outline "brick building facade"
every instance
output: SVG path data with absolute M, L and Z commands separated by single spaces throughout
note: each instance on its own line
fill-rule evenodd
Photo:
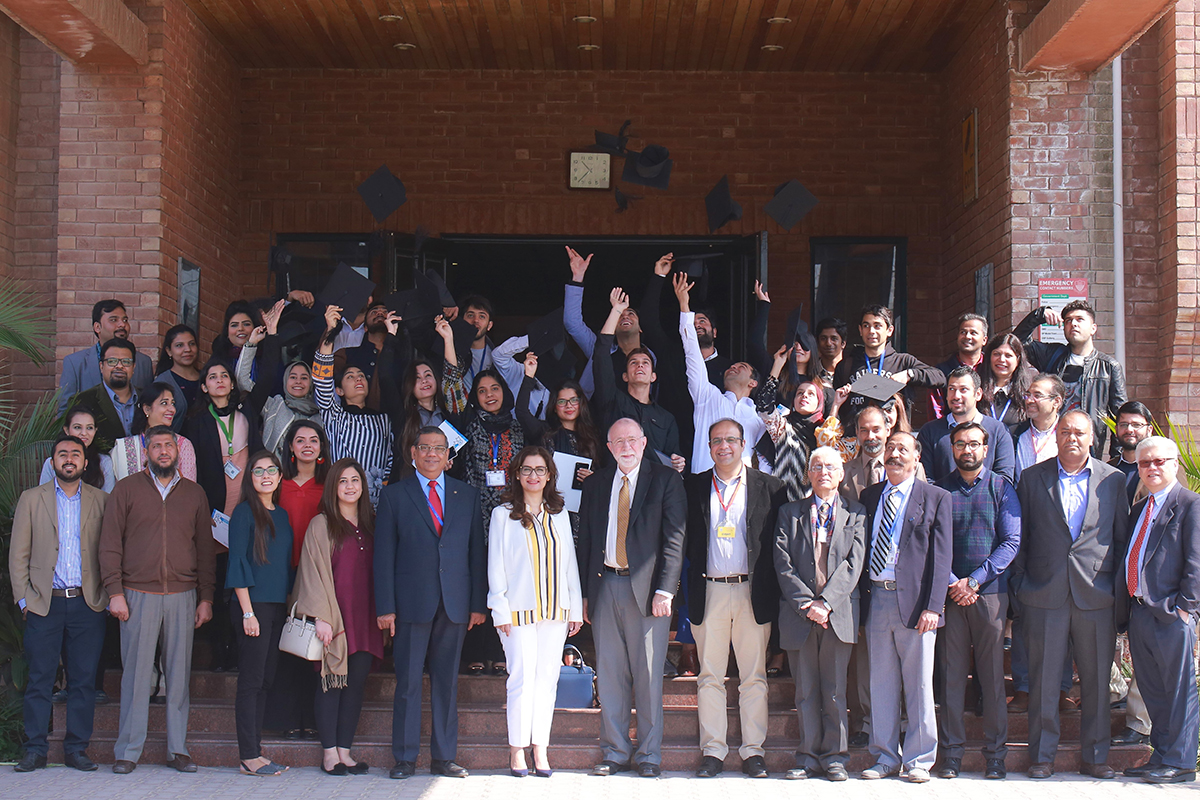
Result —
M 1016 41 L 1045 0 L 994 0 L 941 71 L 907 73 L 271 69 L 243 66 L 182 0 L 129 0 L 149 34 L 149 61 L 138 69 L 81 66 L 61 58 L 15 23 L 0 19 L 0 273 L 24 280 L 56 324 L 52 351 L 58 359 L 91 341 L 89 310 L 95 299 L 117 295 L 130 305 L 134 342 L 151 353 L 176 317 L 176 258 L 184 256 L 204 269 L 201 346 L 211 342 L 228 300 L 267 291 L 267 255 L 274 234 L 303 232 L 364 232 L 376 227 L 354 190 L 381 162 L 403 177 L 411 200 L 386 223 L 389 229 L 428 228 L 433 234 L 700 235 L 706 232 L 702 197 L 723 173 L 746 214 L 721 234 L 770 233 L 771 296 L 783 308 L 810 299 L 810 236 L 895 236 L 907 238 L 910 319 L 908 349 L 933 364 L 953 348 L 953 316 L 974 306 L 974 270 L 993 264 L 996 328 L 1008 329 L 1033 306 L 1039 277 L 1087 277 L 1100 317 L 1102 347 L 1111 352 L 1114 321 L 1112 215 L 1112 71 L 1107 67 L 1091 74 L 1020 72 Z M 1200 382 L 1192 381 L 1197 299 L 1196 150 L 1200 121 L 1195 70 L 1196 0 L 1181 0 L 1123 56 L 1126 344 L 1131 395 L 1179 420 L 1200 423 Z M 638 202 L 635 213 L 613 214 L 612 197 L 566 190 L 564 153 L 590 144 L 593 128 L 612 128 L 631 116 L 642 141 L 668 142 L 677 167 L 669 190 Z M 822 201 L 791 233 L 780 230 L 760 210 L 778 183 L 798 176 Z M 959 123 L 974 107 L 979 119 L 979 200 L 963 207 Z M 58 367 L 11 363 L 23 399 L 53 388 Z

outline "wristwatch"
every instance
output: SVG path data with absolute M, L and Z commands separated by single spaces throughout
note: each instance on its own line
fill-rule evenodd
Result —
M 967 582 L 967 586 L 973 591 L 978 593 L 980 586 L 977 580 L 970 576 L 968 576 L 966 580 Z
M 245 620 L 250 619 L 255 617 L 255 613 L 253 611 L 249 612 L 244 612 L 243 615 L 243 619 Z

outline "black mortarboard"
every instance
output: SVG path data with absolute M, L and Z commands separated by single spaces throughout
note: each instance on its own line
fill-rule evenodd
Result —
M 703 254 L 681 255 L 674 260 L 674 266 L 677 271 L 685 273 L 688 277 L 694 281 L 704 277 L 707 272 L 707 262 L 715 259 L 724 257 L 725 253 L 701 253 Z
M 594 131 L 595 141 L 596 146 L 603 151 L 620 156 L 625 155 L 626 151 L 626 145 L 629 137 L 625 134 L 627 129 L 631 124 L 632 120 L 626 120 L 616 135 L 611 134 L 597 130 Z
M 817 198 L 797 180 L 793 179 L 778 187 L 772 200 L 767 203 L 763 210 L 785 230 L 790 230 L 803 219 L 808 212 L 818 204 Z
M 286 247 L 276 245 L 270 247 L 270 267 L 272 271 L 281 272 L 288 272 L 292 261 L 292 256 Z
M 617 206 L 616 213 L 622 213 L 628 209 L 631 202 L 642 199 L 640 196 L 624 193 L 618 189 L 614 189 L 614 194 Z
M 317 312 L 298 303 L 294 302 L 287 304 L 282 311 L 277 330 L 280 345 L 284 346 L 294 343 L 298 343 L 308 337 L 316 338 L 319 333 L 313 323 L 319 316 Z
M 802 317 L 802 305 L 792 311 L 788 316 L 785 331 L 788 343 L 800 342 L 804 349 L 815 356 L 817 352 L 817 343 L 806 322 Z
M 884 403 L 903 388 L 904 384 L 887 377 L 872 373 L 861 375 L 851 386 L 851 392 L 863 396 L 880 403 Z
M 320 303 L 325 306 L 334 305 L 341 308 L 344 315 L 352 320 L 366 305 L 376 287 L 374 283 L 353 268 L 344 263 L 340 263 L 319 297 Z
M 382 223 L 406 202 L 406 191 L 403 183 L 384 164 L 356 188 L 377 222 Z
M 563 319 L 564 309 L 560 307 L 530 324 L 527 329 L 529 349 L 539 356 L 543 356 L 560 344 L 565 343 L 565 329 Z
M 439 308 L 458 306 L 457 302 L 449 291 L 442 276 L 436 272 L 417 272 L 414 277 L 416 287 L 423 292 L 423 296 L 427 297 Z
M 742 207 L 732 199 L 729 189 L 728 176 L 723 176 L 705 198 L 705 205 L 710 233 L 714 232 L 729 222 L 742 219 Z
M 577 359 L 571 350 L 563 342 L 562 346 L 555 347 L 544 355 L 539 356 L 536 378 L 545 387 L 553 393 L 567 380 L 576 377 Z M 545 410 L 547 416 L 553 413 L 553 409 L 549 408 Z M 551 403 L 557 398 L 552 396 Z
M 457 357 L 461 359 L 470 352 L 471 345 L 478 335 L 478 331 L 475 326 L 468 322 L 460 315 L 450 323 L 453 335 L 453 339 Z
M 383 302 L 389 311 L 399 314 L 406 325 L 411 328 L 431 323 L 432 319 L 440 312 L 440 307 L 430 305 L 418 289 L 409 289 L 392 293 L 385 298 Z
M 639 153 L 628 151 L 621 179 L 626 182 L 664 190 L 668 188 L 673 162 L 669 157 L 669 149 L 660 145 L 648 145 Z

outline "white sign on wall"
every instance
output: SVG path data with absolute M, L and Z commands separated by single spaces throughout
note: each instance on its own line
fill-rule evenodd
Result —
M 1060 314 L 1064 306 L 1072 301 L 1088 299 L 1088 280 L 1084 278 L 1067 278 L 1063 279 L 1039 279 L 1038 284 L 1039 307 L 1048 306 Z M 1040 341 L 1047 343 L 1067 343 L 1061 326 L 1044 325 L 1040 326 Z

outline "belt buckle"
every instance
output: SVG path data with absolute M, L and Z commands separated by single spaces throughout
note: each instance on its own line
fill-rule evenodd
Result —
M 61 590 L 63 597 L 69 599 L 75 598 L 81 596 L 82 592 L 81 587 L 68 587 Z
M 896 582 L 893 580 L 882 580 L 877 582 L 886 591 L 896 591 Z

